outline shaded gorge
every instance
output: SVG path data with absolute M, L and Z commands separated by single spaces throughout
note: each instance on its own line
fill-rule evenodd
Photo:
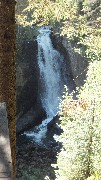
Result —
M 64 85 L 67 85 L 70 93 L 71 89 L 70 82 L 70 77 L 67 76 L 65 68 L 66 66 L 64 59 L 64 57 L 60 52 L 55 49 L 54 48 L 50 37 L 51 31 L 50 27 L 46 26 L 45 27 L 41 27 L 39 30 L 39 34 L 37 37 L 38 50 L 37 59 L 38 66 L 39 70 L 38 87 L 38 94 L 37 101 L 41 102 L 42 107 L 44 110 L 46 114 L 46 118 L 42 121 L 42 124 L 31 129 L 29 130 L 31 131 L 25 131 L 24 134 L 32 139 L 36 142 L 42 144 L 42 140 L 46 137 L 47 129 L 47 124 L 57 115 L 58 111 L 59 103 L 62 98 L 63 93 L 64 89 Z
M 59 143 L 54 140 L 54 135 L 59 135 L 62 131 L 57 124 L 59 121 L 58 113 L 59 107 L 59 103 L 64 91 L 64 85 L 67 85 L 70 94 L 75 88 L 75 84 L 72 77 L 71 72 L 70 64 L 65 62 L 69 61 L 64 54 L 60 52 L 55 47 L 52 41 L 52 32 L 51 27 L 47 26 L 43 26 L 38 31 L 38 35 L 33 45 L 33 42 L 27 42 L 24 46 L 25 51 L 24 52 L 27 57 L 25 56 L 19 66 L 22 78 L 22 81 L 26 83 L 22 86 L 22 82 L 19 87 L 18 99 L 20 99 L 18 103 L 21 107 L 20 113 L 18 113 L 17 126 L 17 130 L 18 134 L 17 139 L 17 170 L 18 178 L 22 178 L 23 174 L 21 167 L 27 168 L 27 163 L 31 164 L 30 169 L 33 164 L 34 170 L 37 166 L 37 162 L 41 158 L 41 164 L 45 164 L 48 165 L 49 170 L 48 170 L 50 174 L 52 173 L 52 178 L 53 179 L 55 178 L 54 171 L 53 174 L 51 164 L 56 161 L 56 155 L 59 150 L 61 146 Z M 47 155 L 47 161 L 45 161 L 42 152 L 44 151 Z M 25 78 L 25 73 L 27 68 L 28 78 Z M 37 151 L 39 151 L 40 156 L 36 157 L 37 155 Z M 36 163 L 35 162 L 35 157 L 37 158 Z M 46 166 L 45 174 L 46 174 L 47 168 Z M 22 102 L 21 100 L 22 97 L 24 97 Z M 30 48 L 30 54 L 29 51 L 29 46 Z M 20 165 L 21 163 L 22 160 L 22 166 Z M 34 56 L 32 55 L 34 51 Z M 35 97 L 33 100 L 33 96 Z M 26 100 L 27 97 L 27 102 Z

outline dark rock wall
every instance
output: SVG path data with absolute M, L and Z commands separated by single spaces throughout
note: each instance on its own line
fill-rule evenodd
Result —
M 38 97 L 38 86 L 39 86 L 38 82 L 39 76 L 39 72 L 37 60 L 37 51 L 38 47 L 37 46 L 37 42 L 33 40 L 34 41 L 25 41 L 22 43 L 21 48 L 22 49 L 18 50 L 16 67 L 17 71 L 16 76 L 17 76 L 16 85 L 16 92 L 17 90 L 16 97 L 17 101 L 16 105 L 17 111 L 17 122 L 16 127 L 17 133 L 20 133 L 32 127 L 33 126 L 37 125 L 42 122 L 42 119 L 46 117 L 46 114 L 42 107 Z
M 57 50 L 64 55 L 64 62 L 66 66 L 67 76 L 68 76 L 73 79 L 73 80 L 77 87 L 78 85 L 79 87 L 83 85 L 84 83 L 85 78 L 86 80 L 86 75 L 88 63 L 86 58 L 82 57 L 79 53 L 75 52 L 73 48 L 73 44 L 70 43 L 66 37 L 61 37 L 58 35 L 56 35 L 52 34 L 52 41 L 54 46 Z
M 40 99 L 38 92 L 38 86 L 40 86 L 39 81 L 39 70 L 37 60 L 37 50 L 38 52 L 37 42 L 33 40 L 34 41 L 23 41 L 23 42 L 20 49 L 18 49 L 17 60 L 16 66 L 17 72 L 17 79 L 16 83 L 17 95 L 17 132 L 20 132 L 26 129 L 39 124 L 46 116 L 46 114 L 42 107 Z M 69 43 L 65 37 L 56 36 L 52 34 L 51 33 L 52 44 L 53 42 L 53 47 L 59 51 L 64 57 L 64 65 L 65 66 L 61 67 L 61 71 L 64 71 L 65 77 L 65 79 L 69 79 L 66 81 L 66 85 L 70 87 L 70 91 L 75 90 L 76 86 L 82 86 L 86 77 L 86 73 L 85 69 L 87 68 L 87 61 L 79 54 L 75 52 L 74 51 L 71 44 Z
M 65 37 L 62 39 L 62 44 L 64 48 L 65 48 L 68 53 L 70 61 L 70 67 L 74 81 L 75 81 L 76 86 L 78 86 L 78 87 L 83 85 L 84 83 L 85 78 L 86 80 L 86 75 L 88 63 L 86 58 L 82 57 L 81 54 L 78 53 L 74 51 L 73 46 L 74 45 L 70 43 L 70 41 L 69 43 Z
M 37 58 L 37 45 L 36 41 L 32 41 L 28 42 L 24 42 L 22 45 L 22 50 L 21 54 L 20 59 L 18 57 L 17 62 L 17 66 L 16 64 L 17 72 L 17 79 L 16 83 L 17 93 L 17 115 L 21 115 L 27 112 L 31 107 L 35 105 L 36 101 L 37 94 L 38 90 L 38 75 Z
M 17 101 L 16 105 L 17 113 L 17 123 L 16 128 L 17 126 L 17 132 L 19 132 L 23 129 L 30 123 L 33 121 L 31 114 L 29 118 L 23 120 L 23 115 L 27 113 L 31 108 L 33 106 L 34 108 L 36 101 L 38 88 L 37 79 L 38 77 L 36 57 L 37 51 L 37 43 L 34 41 L 29 41 L 31 42 L 25 41 L 20 44 L 20 50 L 18 49 L 16 65 L 16 70 L 17 68 L 16 74 L 17 78 L 16 83 L 16 96 Z M 28 115 L 29 117 L 29 112 Z

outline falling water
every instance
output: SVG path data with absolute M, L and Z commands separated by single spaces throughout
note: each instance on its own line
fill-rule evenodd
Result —
M 53 48 L 52 42 L 50 37 L 51 31 L 49 27 L 41 27 L 39 30 L 39 35 L 37 36 L 38 50 L 38 56 L 37 56 L 40 74 L 39 83 L 39 95 L 41 99 L 42 105 L 45 110 L 47 114 L 47 119 L 44 120 L 41 125 L 37 126 L 33 132 L 27 132 L 27 136 L 35 137 L 34 138 L 36 142 L 41 142 L 42 139 L 45 135 L 47 131 L 47 125 L 53 118 L 57 113 L 59 104 L 59 99 L 62 95 L 64 84 L 62 76 L 61 68 L 63 65 L 63 57 L 57 50 Z
M 63 87 L 62 82 L 63 80 L 61 74 L 61 66 L 63 61 L 63 57 L 58 51 L 53 48 L 52 42 L 50 38 L 51 31 L 49 28 L 45 27 L 44 27 L 40 29 L 39 32 L 40 33 L 37 38 L 38 46 L 38 63 L 40 71 L 40 77 L 39 84 L 41 84 L 39 90 L 43 107 L 44 108 L 46 112 L 48 117 L 53 117 L 57 112 L 57 108 L 59 104 L 59 100 L 58 98 L 59 96 L 60 98 Z

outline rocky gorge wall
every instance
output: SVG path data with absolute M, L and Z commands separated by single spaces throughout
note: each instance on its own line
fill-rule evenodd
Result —
M 68 53 L 70 61 L 70 68 L 72 72 L 73 79 L 74 79 L 76 86 L 80 86 L 79 87 L 83 85 L 84 83 L 85 78 L 86 80 L 86 75 L 88 63 L 86 58 L 83 57 L 78 53 L 73 50 L 73 47 L 71 43 L 66 40 L 66 38 L 63 38 L 62 43 L 63 47 L 65 48 Z
M 84 83 L 85 78 L 86 80 L 86 75 L 88 63 L 86 58 L 82 57 L 82 55 L 74 51 L 73 43 L 72 45 L 71 42 L 65 37 L 58 35 L 54 35 L 54 32 L 52 35 L 52 39 L 54 47 L 61 53 L 64 55 L 66 64 L 66 69 L 69 74 L 68 74 L 73 80 L 77 87 L 79 87 L 83 85 Z
M 42 117 L 46 115 L 42 109 L 41 104 L 38 100 L 37 98 L 38 88 L 38 76 L 39 78 L 38 72 L 39 74 L 37 63 L 37 45 L 36 41 L 27 41 L 29 40 L 22 42 L 22 44 L 20 44 L 20 49 L 17 50 L 16 67 L 16 101 L 17 117 L 16 121 L 17 121 L 16 125 L 16 129 L 17 133 L 21 132 L 21 131 L 25 130 L 31 126 L 33 126 L 39 123 L 42 121 Z
M 22 44 L 20 44 L 20 48 L 18 49 L 16 61 L 16 72 L 17 81 L 16 79 L 17 109 L 17 126 L 16 124 L 17 129 L 17 133 L 19 133 L 31 127 L 39 124 L 46 116 L 46 115 L 43 109 L 39 98 L 38 95 L 39 70 L 37 60 L 37 52 L 38 50 L 37 43 L 34 39 L 29 41 L 27 40 L 22 42 Z M 80 86 L 84 84 L 84 81 L 86 77 L 86 71 L 83 70 L 87 67 L 87 61 L 79 54 L 74 52 L 74 51 L 71 44 L 69 43 L 65 37 L 56 36 L 52 33 L 51 37 L 54 48 L 58 50 L 61 54 L 63 54 L 66 67 L 64 68 L 61 67 L 61 71 L 65 71 L 65 73 L 69 78 L 70 76 L 70 81 L 72 81 L 75 83 L 71 83 L 73 87 L 71 89 L 75 88 L 75 85 Z
M 17 53 L 16 70 L 16 87 L 17 93 L 16 91 L 17 97 L 17 114 L 21 113 L 20 114 L 19 116 L 23 114 L 24 113 L 26 113 L 33 104 L 33 100 L 34 102 L 36 101 L 38 85 L 37 79 L 38 75 L 37 66 L 36 58 L 37 52 L 37 43 L 34 41 L 29 41 L 31 42 L 25 41 L 20 44 L 21 49 L 19 51 L 19 48 Z M 25 107 L 26 103 L 27 105 L 25 109 Z

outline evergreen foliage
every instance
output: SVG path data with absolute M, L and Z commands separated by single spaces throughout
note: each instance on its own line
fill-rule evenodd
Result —
M 89 58 L 90 62 L 92 60 L 100 59 L 101 57 L 101 4 L 100 0 L 48 0 L 40 0 L 42 1 L 36 0 L 27 0 L 27 5 L 20 15 L 17 11 L 17 13 L 16 17 L 19 24 L 25 26 L 33 26 L 31 25 L 38 26 L 47 25 L 49 24 L 53 26 L 53 27 L 57 27 L 58 25 L 59 33 L 63 36 L 67 36 L 68 40 L 72 41 L 76 51 L 83 55 L 85 50 L 85 56 Z
M 78 96 L 78 100 L 72 100 L 72 96 L 68 95 L 68 91 L 66 89 L 66 92 L 64 96 L 64 100 L 60 102 L 60 110 L 61 108 L 60 115 L 61 125 L 60 125 L 63 130 L 62 136 L 55 138 L 61 142 L 62 142 L 63 146 L 62 151 L 58 154 L 57 158 L 57 162 L 58 170 L 55 170 L 57 179 L 60 180 L 84 180 L 88 179 L 95 180 L 100 180 L 101 178 L 101 67 L 101 62 L 99 61 L 95 61 L 92 63 L 90 63 L 89 68 L 87 75 L 87 80 L 84 86 L 80 90 L 80 92 Z

